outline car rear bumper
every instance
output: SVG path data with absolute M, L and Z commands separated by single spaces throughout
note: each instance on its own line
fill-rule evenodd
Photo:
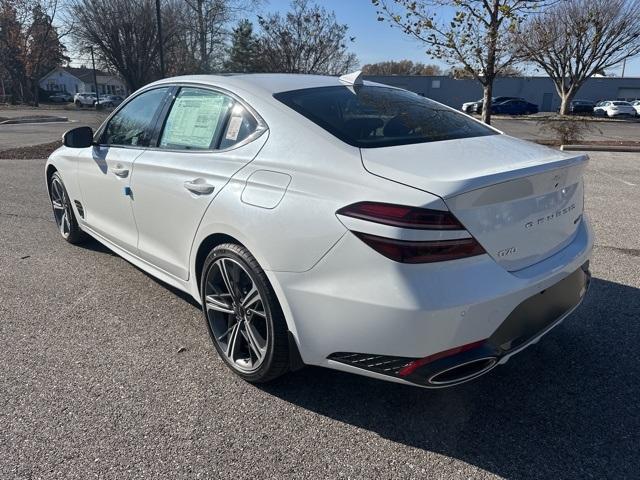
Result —
M 399 382 L 425 385 L 433 366 L 416 372 L 416 377 L 401 376 L 397 373 L 410 362 L 470 344 L 481 344 L 484 349 L 473 351 L 493 359 L 489 369 L 535 341 L 563 319 L 576 305 L 574 291 L 570 306 L 545 299 L 562 299 L 561 285 L 583 272 L 592 248 L 592 231 L 585 216 L 573 241 L 561 251 L 542 261 L 516 272 L 508 272 L 487 255 L 440 263 L 409 265 L 392 262 L 368 247 L 348 232 L 313 269 L 303 273 L 269 272 L 280 293 L 304 362 Z M 386 362 L 391 371 L 383 371 L 366 365 L 369 357 L 379 357 L 378 365 Z M 546 312 L 541 319 L 531 322 L 529 312 L 544 307 Z M 346 354 L 357 355 L 348 361 L 344 358 Z

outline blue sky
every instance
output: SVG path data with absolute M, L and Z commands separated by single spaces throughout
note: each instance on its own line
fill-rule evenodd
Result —
M 329 10 L 334 11 L 339 22 L 350 26 L 350 35 L 357 37 L 352 46 L 352 51 L 357 54 L 361 65 L 382 61 L 406 59 L 428 63 L 438 63 L 426 56 L 424 47 L 397 29 L 390 27 L 388 23 L 376 21 L 376 8 L 372 5 L 370 0 L 316 0 L 316 2 Z M 290 0 L 266 0 L 261 11 L 288 10 Z M 636 58 L 627 62 L 625 76 L 640 76 L 640 58 Z M 618 76 L 621 72 L 621 67 L 608 70 Z M 447 10 L 443 10 L 443 15 L 447 16 Z

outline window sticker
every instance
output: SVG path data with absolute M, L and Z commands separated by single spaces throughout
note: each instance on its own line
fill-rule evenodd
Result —
M 240 129 L 242 125 L 243 117 L 241 116 L 234 116 L 230 119 L 226 134 L 225 139 L 234 141 L 237 140 Z
M 160 147 L 181 147 L 197 149 L 209 149 L 219 121 L 223 112 L 227 107 L 227 102 L 225 96 L 213 94 L 209 95 L 179 95 L 175 101 L 167 121 Z

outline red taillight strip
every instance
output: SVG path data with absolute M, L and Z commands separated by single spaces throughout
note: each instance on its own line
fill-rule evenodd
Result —
M 487 340 L 480 340 L 437 353 L 423 358 L 412 361 L 398 372 L 398 376 L 403 377 L 409 376 L 421 367 L 437 360 L 466 352 L 481 347 Z
M 390 259 L 402 263 L 427 263 L 451 260 L 480 255 L 486 253 L 483 247 L 473 238 L 431 241 L 406 241 L 377 236 L 361 232 L 352 232 L 359 238 L 373 249 Z
M 401 228 L 443 230 L 464 230 L 463 226 L 450 211 L 445 211 L 406 206 L 376 202 L 360 202 L 342 208 L 336 212 L 337 214 Z

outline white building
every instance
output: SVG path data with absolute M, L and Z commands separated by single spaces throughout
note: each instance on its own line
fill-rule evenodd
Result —
M 72 67 L 57 67 L 40 79 L 39 85 L 44 90 L 51 92 L 65 92 L 71 94 L 80 93 L 95 92 L 93 74 L 93 70 L 85 67 L 78 68 Z M 127 92 L 126 85 L 119 77 L 102 71 L 96 70 L 96 74 L 99 94 L 110 94 L 126 96 Z

